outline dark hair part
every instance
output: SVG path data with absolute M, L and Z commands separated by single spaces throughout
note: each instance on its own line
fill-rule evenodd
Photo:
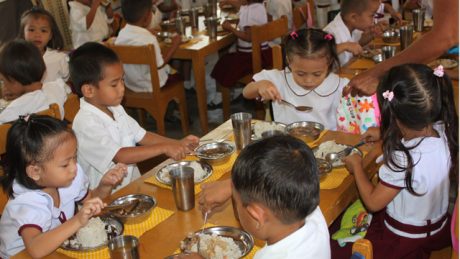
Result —
M 443 121 L 450 151 L 451 161 L 450 176 L 456 178 L 458 171 L 458 118 L 454 102 L 452 84 L 450 79 L 445 75 L 441 77 L 436 76 L 431 68 L 425 65 L 419 64 L 408 64 L 394 67 L 390 70 L 381 81 L 377 90 L 377 95 L 378 101 L 381 111 L 381 134 L 383 142 L 384 163 L 395 171 L 406 172 L 405 183 L 409 192 L 416 195 L 412 185 L 412 171 L 417 161 L 414 161 L 409 152 L 421 143 L 422 139 L 419 143 L 412 147 L 405 147 L 401 141 L 402 137 L 402 133 L 397 125 L 397 121 L 406 127 L 415 130 L 420 130 L 438 121 Z M 406 166 L 398 164 L 399 159 L 393 156 L 395 151 L 402 151 L 405 155 L 407 162 Z M 381 95 L 387 90 L 393 92 L 394 96 L 390 102 Z
M 315 210 L 319 203 L 319 189 L 318 170 L 316 160 L 310 148 L 303 142 L 291 136 L 274 136 L 251 144 L 241 151 L 232 169 L 232 180 L 234 187 L 241 197 L 243 206 L 247 206 L 249 203 L 258 202 L 268 207 L 280 221 L 287 225 L 303 219 Z
M 122 14 L 125 19 L 128 23 L 133 24 L 137 23 L 143 18 L 150 12 L 152 11 L 152 0 L 122 0 L 121 3 L 121 8 Z
M 340 69 L 340 64 L 338 56 L 336 50 L 336 44 L 334 39 L 332 35 L 319 29 L 309 29 L 303 29 L 293 32 L 294 34 L 288 35 L 285 41 L 286 53 L 288 60 L 297 55 L 303 58 L 320 58 L 325 57 L 330 61 L 329 68 L 329 72 Z
M 365 12 L 368 7 L 371 1 L 378 1 L 376 0 L 341 0 L 340 5 L 340 14 L 344 16 L 353 13 L 357 13 L 359 14 Z
M 5 167 L 5 174 L 1 179 L 2 186 L 9 196 L 13 197 L 12 185 L 15 179 L 20 184 L 30 189 L 42 189 L 43 187 L 38 185 L 35 181 L 28 176 L 26 172 L 26 167 L 33 164 L 39 164 L 52 158 L 57 147 L 62 144 L 69 135 L 75 137 L 73 131 L 66 126 L 64 122 L 49 116 L 45 116 L 32 114 L 27 118 L 22 117 L 15 122 L 9 130 L 7 136 L 6 151 L 4 169 Z
M 20 29 L 18 37 L 25 40 L 25 27 L 27 23 L 30 19 L 37 19 L 42 18 L 47 20 L 50 26 L 51 30 L 51 38 L 46 46 L 53 49 L 60 50 L 64 48 L 64 41 L 57 24 L 52 14 L 44 9 L 35 7 L 23 13 L 21 18 Z
M 81 87 L 85 84 L 92 84 L 90 85 L 98 86 L 99 81 L 103 80 L 104 72 L 103 70 L 106 65 L 121 63 L 115 52 L 109 48 L 99 43 L 93 42 L 88 42 L 78 48 L 70 54 L 69 68 L 71 81 L 76 92 L 82 97 Z
M 43 58 L 39 50 L 33 43 L 20 39 L 16 39 L 6 44 L 0 52 L 0 72 L 6 79 L 10 81 L 14 80 L 18 82 L 22 85 L 28 85 L 32 83 L 41 81 L 46 68 Z

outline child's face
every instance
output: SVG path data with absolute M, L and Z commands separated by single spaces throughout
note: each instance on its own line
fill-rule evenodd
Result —
M 52 35 L 50 25 L 47 19 L 41 17 L 37 18 L 30 17 L 24 29 L 25 40 L 32 42 L 35 45 L 43 52 L 45 50 L 46 46 L 51 39 Z
M 100 108 L 104 109 L 108 106 L 116 106 L 121 104 L 124 94 L 125 89 L 123 77 L 124 75 L 123 68 L 121 63 L 114 63 L 105 65 L 103 71 L 103 79 L 98 83 L 98 87 L 93 87 L 94 93 L 93 97 L 91 98 L 92 104 Z
M 329 74 L 329 62 L 328 58 L 324 57 L 312 58 L 303 58 L 297 55 L 292 55 L 294 56 L 288 58 L 289 66 L 293 76 L 294 81 L 300 86 L 306 89 L 311 90 L 315 88 L 320 85 Z
M 45 143 L 50 146 L 58 145 L 52 154 L 52 158 L 40 164 L 41 169 L 40 174 L 40 178 L 36 183 L 40 185 L 49 188 L 57 188 L 69 186 L 75 178 L 77 171 L 77 142 L 75 136 L 67 132 L 64 132 L 60 144 L 52 143 Z M 49 140 L 49 142 L 57 141 L 59 140 Z
M 370 0 L 367 8 L 365 11 L 355 16 L 355 29 L 361 30 L 363 31 L 368 29 L 374 25 L 374 17 L 379 7 L 380 3 L 379 1 L 371 0 Z
M 19 97 L 25 93 L 25 89 L 23 85 L 12 78 L 11 81 L 6 78 L 1 74 L 0 75 L 0 84 L 2 88 L 2 98 L 8 101 L 14 100 L 15 99 Z

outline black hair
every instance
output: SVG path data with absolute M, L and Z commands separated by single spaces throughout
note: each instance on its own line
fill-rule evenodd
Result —
M 421 130 L 430 125 L 439 121 L 443 122 L 450 152 L 451 160 L 451 164 L 450 173 L 451 177 L 456 178 L 458 171 L 458 118 L 453 97 L 453 90 L 451 81 L 445 74 L 441 77 L 435 75 L 433 69 L 425 65 L 419 64 L 407 64 L 391 68 L 379 84 L 377 91 L 378 102 L 381 110 L 381 126 L 380 130 L 383 141 L 383 145 L 384 163 L 393 170 L 406 173 L 405 183 L 409 192 L 417 196 L 412 185 L 412 171 L 416 163 L 410 155 L 410 151 L 421 143 L 423 139 L 418 143 L 412 147 L 405 147 L 401 141 L 403 136 L 397 124 L 398 122 L 408 128 L 415 130 Z M 399 164 L 400 158 L 394 157 L 395 151 L 399 151 L 403 152 L 407 160 L 407 166 Z M 387 91 L 393 92 L 394 98 L 390 101 L 383 97 L 383 93 Z
M 309 28 L 310 29 L 301 29 L 292 33 L 288 35 L 285 41 L 287 60 L 292 59 L 293 55 L 297 55 L 303 58 L 311 58 L 326 57 L 330 63 L 329 66 L 329 72 L 339 69 L 340 65 L 339 59 L 336 50 L 336 44 L 333 36 L 322 30 Z
M 29 85 L 29 84 L 41 81 L 46 68 L 43 58 L 38 48 L 32 43 L 21 39 L 17 39 L 7 43 L 0 52 L 0 72 L 6 79 L 10 81 L 14 80 L 18 82 L 22 85 Z
M 12 125 L 7 134 L 6 151 L 4 167 L 5 169 L 5 174 L 1 179 L 2 188 L 7 192 L 10 197 L 13 197 L 12 185 L 15 179 L 20 184 L 30 189 L 42 189 L 43 187 L 38 185 L 35 181 L 28 176 L 26 172 L 26 167 L 33 164 L 39 164 L 52 158 L 57 147 L 63 143 L 65 137 L 69 137 L 65 133 L 75 136 L 72 130 L 68 128 L 64 122 L 49 116 L 39 115 L 32 114 L 26 117 L 22 116 Z M 52 141 L 48 140 L 58 137 Z
M 145 15 L 152 11 L 152 0 L 122 0 L 121 3 L 121 8 L 122 14 L 125 19 L 129 24 L 133 24 L 137 23 L 142 19 L 146 16 Z
M 243 206 L 247 206 L 249 203 L 256 202 L 263 204 L 269 208 L 279 220 L 285 224 L 290 224 L 303 219 L 315 210 L 319 203 L 319 185 L 318 174 L 319 170 L 317 166 L 316 160 L 310 148 L 303 142 L 291 136 L 274 136 L 251 144 L 241 151 L 232 169 L 232 181 L 235 189 L 240 194 Z
M 85 84 L 90 84 L 96 86 L 98 86 L 99 81 L 103 80 L 104 72 L 103 70 L 106 65 L 121 63 L 115 52 L 109 48 L 99 43 L 93 42 L 87 42 L 75 50 L 70 55 L 69 68 L 70 74 L 70 78 L 74 88 L 78 95 L 82 96 L 81 87 Z
M 18 37 L 25 40 L 25 27 L 27 23 L 30 19 L 34 19 L 43 18 L 47 20 L 50 26 L 51 30 L 51 38 L 46 46 L 53 49 L 60 50 L 64 49 L 64 41 L 57 24 L 52 14 L 41 8 L 35 7 L 23 13 L 21 18 L 20 29 Z
M 368 7 L 371 1 L 377 1 L 375 0 L 341 0 L 340 5 L 340 12 L 342 16 L 349 15 L 347 14 L 353 13 L 357 13 L 359 14 L 365 12 Z

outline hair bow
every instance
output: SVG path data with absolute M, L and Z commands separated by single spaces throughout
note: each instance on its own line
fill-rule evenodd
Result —
M 332 40 L 333 39 L 333 35 L 329 33 L 325 35 L 324 34 L 324 39 L 327 40 Z
M 393 91 L 390 91 L 388 90 L 382 93 L 383 98 L 388 100 L 390 103 L 394 97 L 394 95 Z
M 294 40 L 298 38 L 298 35 L 296 31 L 292 31 L 290 34 L 290 37 Z
M 443 77 L 444 75 L 444 70 L 442 65 L 439 65 L 439 66 L 435 68 L 433 74 L 438 77 Z

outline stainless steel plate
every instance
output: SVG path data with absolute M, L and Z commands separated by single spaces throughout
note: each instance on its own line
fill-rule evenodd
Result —
M 313 150 L 315 157 L 321 159 L 325 159 L 327 152 L 326 152 L 319 154 L 318 149 L 320 147 L 315 147 Z M 338 160 L 331 164 L 333 168 L 343 167 L 344 165 L 344 163 L 340 160 Z M 363 154 L 358 148 L 354 148 L 351 153 L 351 154 L 355 153 L 360 155 L 362 158 Z M 338 143 L 336 144 L 343 147 L 343 149 L 344 149 L 348 147 L 352 147 L 351 145 L 339 144 Z
M 167 185 L 171 185 L 171 178 L 169 174 L 170 171 L 175 168 L 179 167 L 183 167 L 187 166 L 193 168 L 201 168 L 203 171 L 203 175 L 199 176 L 195 174 L 195 183 L 200 183 L 210 177 L 213 171 L 211 166 L 208 164 L 204 162 L 200 161 L 181 161 L 179 162 L 173 163 L 165 166 L 159 170 L 158 171 L 155 175 L 155 178 L 160 182 Z

